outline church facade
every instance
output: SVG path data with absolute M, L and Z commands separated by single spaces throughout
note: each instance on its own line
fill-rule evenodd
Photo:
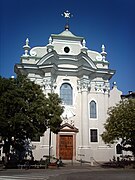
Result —
M 113 88 L 110 88 L 110 80 L 115 73 L 114 70 L 109 69 L 109 63 L 106 58 L 107 53 L 103 44 L 100 53 L 86 48 L 86 43 L 84 37 L 80 37 L 75 35 L 70 31 L 68 26 L 66 26 L 64 31 L 59 34 L 51 34 L 48 44 L 42 47 L 36 47 L 30 48 L 28 38 L 23 48 L 25 52 L 21 57 L 21 62 L 15 65 L 15 70 L 16 74 L 20 73 L 26 75 L 32 81 L 40 85 L 45 94 L 54 92 L 57 93 L 62 100 L 62 104 L 64 107 L 64 111 L 62 115 L 61 131 L 56 135 L 52 133 L 51 147 L 50 151 L 51 155 L 58 158 L 60 157 L 64 160 L 80 160 L 91 161 L 92 159 L 96 161 L 107 161 L 116 155 L 116 145 L 105 145 L 100 135 L 104 132 L 104 124 L 107 118 L 107 109 L 120 101 L 122 92 L 117 89 L 116 83 L 113 84 Z M 35 159 L 40 159 L 49 154 L 49 130 L 47 130 L 39 141 L 33 141 L 32 143 L 34 148 L 33 153 Z

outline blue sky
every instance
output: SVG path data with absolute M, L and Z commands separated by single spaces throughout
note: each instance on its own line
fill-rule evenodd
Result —
M 65 10 L 69 10 L 73 14 L 73 18 L 70 21 L 70 31 L 76 35 L 85 37 L 87 43 L 87 47 L 92 50 L 101 51 L 101 45 L 105 43 L 107 54 L 107 59 L 110 63 L 110 68 L 116 70 L 116 73 L 110 82 L 116 81 L 119 89 L 123 91 L 124 94 L 128 93 L 128 91 L 135 91 L 135 0 L 10 0 L 1 0 L 0 13 L 0 22 L 1 26 L 0 31 L 0 75 L 4 77 L 10 77 L 11 75 L 15 75 L 14 70 L 14 64 L 20 62 L 20 56 L 24 53 L 22 48 L 25 43 L 25 39 L 28 37 L 30 40 L 30 47 L 39 46 L 44 46 L 48 43 L 48 39 L 51 34 L 58 34 L 64 30 L 65 20 L 61 15 Z

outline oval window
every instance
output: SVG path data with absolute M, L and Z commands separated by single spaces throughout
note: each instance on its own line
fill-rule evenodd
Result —
M 67 54 L 70 50 L 69 47 L 65 47 L 64 50 Z

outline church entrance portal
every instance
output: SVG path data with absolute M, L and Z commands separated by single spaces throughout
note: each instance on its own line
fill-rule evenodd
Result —
M 59 144 L 59 156 L 64 160 L 72 160 L 73 156 L 73 135 L 60 135 Z
M 74 126 L 67 123 L 66 123 L 62 125 L 60 131 L 56 137 L 56 157 L 59 158 L 61 157 L 62 160 L 75 160 L 76 156 L 76 134 L 78 131 L 78 129 Z

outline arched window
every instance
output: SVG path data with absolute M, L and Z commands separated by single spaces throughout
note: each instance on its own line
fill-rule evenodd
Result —
M 92 100 L 90 103 L 90 118 L 97 118 L 97 113 L 96 102 Z
M 72 105 L 73 101 L 73 91 L 71 85 L 67 83 L 63 83 L 60 89 L 60 97 L 66 106 L 67 105 Z

